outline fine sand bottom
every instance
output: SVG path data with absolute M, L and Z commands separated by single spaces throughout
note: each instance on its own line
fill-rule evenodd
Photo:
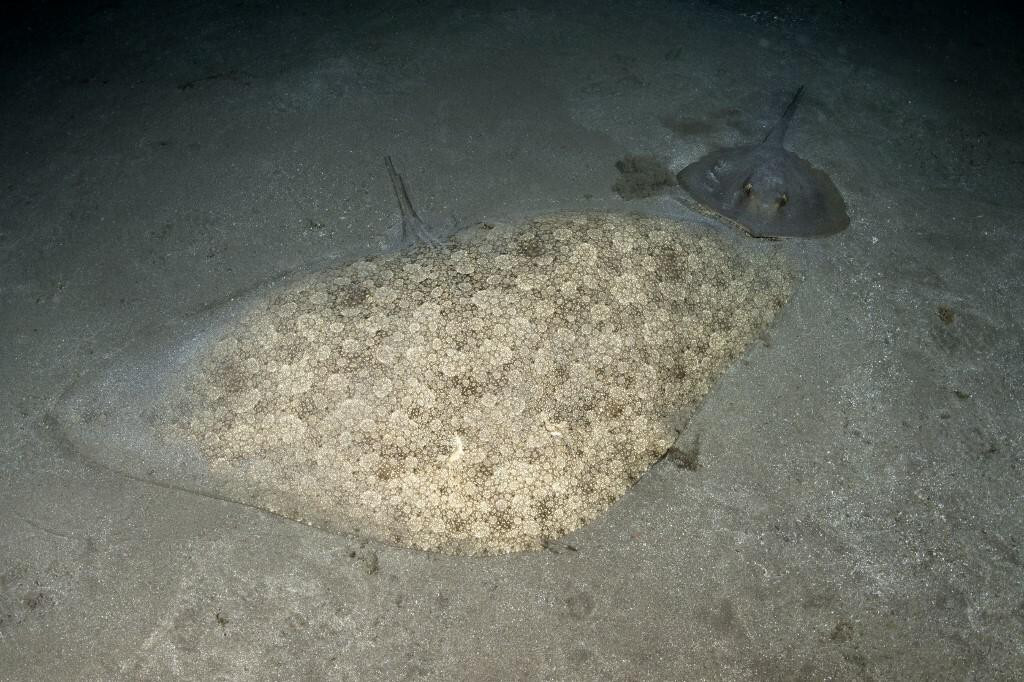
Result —
M 0 133 L 0 660 L 2 679 L 467 679 L 647 680 L 712 679 L 1009 679 L 1024 666 L 1020 553 L 1023 354 L 1020 245 L 1022 117 L 1006 40 L 970 41 L 914 16 L 708 8 L 670 3 L 491 4 L 486 10 L 424 5 L 361 9 L 306 2 L 253 7 L 245 16 L 191 3 L 75 9 L 82 15 L 4 37 Z M 182 490 L 165 482 L 193 474 L 157 441 L 129 476 L 87 454 L 121 451 L 155 426 L 148 411 L 136 423 L 101 429 L 124 404 L 95 401 L 88 443 L 69 441 L 58 417 L 67 389 L 108 365 L 142 389 L 152 367 L 184 362 L 166 344 L 255 285 L 330 259 L 347 261 L 380 252 L 380 238 L 398 218 L 382 158 L 392 154 L 422 215 L 439 224 L 471 225 L 566 211 L 635 212 L 716 226 L 672 197 L 673 187 L 628 202 L 615 192 L 618 159 L 651 154 L 674 173 L 711 149 L 760 139 L 800 83 L 807 87 L 786 141 L 792 150 L 828 173 L 847 201 L 851 228 L 828 239 L 746 243 L 745 249 L 783 256 L 797 274 L 794 293 L 770 330 L 715 385 L 670 453 L 600 517 L 538 551 L 490 557 L 453 557 L 327 532 L 240 504 Z

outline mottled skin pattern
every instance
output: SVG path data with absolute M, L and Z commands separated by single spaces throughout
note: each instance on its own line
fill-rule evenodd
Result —
M 491 554 L 535 548 L 599 515 L 668 450 L 676 435 L 666 416 L 695 408 L 724 368 L 768 324 L 789 293 L 786 277 L 774 266 L 740 257 L 720 240 L 695 236 L 678 223 L 657 219 L 587 213 L 536 219 L 524 225 L 470 230 L 449 246 L 386 255 L 321 272 L 272 296 L 223 337 L 186 382 L 191 411 L 180 420 L 231 497 L 326 528 L 356 532 L 405 546 L 462 554 Z

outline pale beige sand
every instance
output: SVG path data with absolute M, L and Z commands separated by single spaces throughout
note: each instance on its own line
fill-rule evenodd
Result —
M 365 3 L 364 11 L 338 2 L 128 3 L 31 3 L 76 10 L 67 22 L 8 39 L 20 23 L 1 21 L 0 192 L 0 678 L 14 680 L 565 680 L 1010 680 L 1024 668 L 1024 410 L 1024 239 L 1024 94 L 1018 82 L 1024 66 L 1013 25 L 972 5 L 948 14 L 924 3 L 879 3 L 871 14 L 858 3 L 789 3 L 787 12 L 761 12 L 751 2 Z M 701 221 L 669 194 L 625 201 L 612 189 L 623 157 L 652 155 L 674 173 L 709 152 L 763 136 L 799 83 L 808 92 L 793 121 L 791 149 L 829 173 L 848 204 L 851 228 L 825 240 L 757 241 L 707 222 L 749 250 L 784 253 L 800 281 L 770 330 L 717 380 L 679 439 L 701 465 L 695 472 L 661 460 L 599 517 L 542 551 L 473 558 L 413 550 L 319 529 L 171 485 L 207 493 L 199 456 L 153 439 L 149 408 L 158 387 L 268 281 L 327 259 L 362 259 L 397 214 L 381 157 L 393 155 L 425 219 L 463 225 L 571 210 L 638 212 Z M 973 36 L 969 24 L 984 21 L 1003 28 Z

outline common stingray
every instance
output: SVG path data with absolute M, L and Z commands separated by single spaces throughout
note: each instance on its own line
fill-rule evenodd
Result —
M 828 175 L 783 147 L 785 134 L 804 89 L 802 85 L 797 91 L 778 122 L 760 143 L 742 145 L 714 151 L 682 169 L 677 175 L 677 181 L 696 201 L 699 210 L 737 226 L 751 236 L 767 238 L 828 236 L 844 230 L 849 224 L 844 200 Z
M 780 261 L 735 250 L 731 243 L 671 219 L 604 213 L 565 213 L 466 227 L 442 245 L 416 213 L 402 178 L 388 158 L 386 164 L 403 218 L 394 236 L 432 244 L 329 262 L 282 275 L 151 329 L 69 388 L 46 418 L 64 451 L 139 480 L 243 504 L 331 531 L 411 548 L 470 555 L 537 549 L 604 513 L 667 449 L 719 376 L 770 323 L 789 295 L 790 281 Z

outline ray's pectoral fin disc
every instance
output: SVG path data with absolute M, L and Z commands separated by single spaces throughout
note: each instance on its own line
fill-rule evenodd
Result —
M 849 224 L 844 200 L 828 176 L 803 159 L 784 149 L 766 150 L 760 145 L 746 145 L 711 153 L 680 171 L 677 177 L 679 184 L 704 208 L 725 217 L 751 235 L 757 237 L 810 237 L 831 235 L 844 230 Z
M 801 92 L 801 88 L 777 125 L 760 144 L 742 145 L 712 152 L 681 170 L 677 176 L 678 184 L 689 193 L 704 212 L 725 218 L 754 237 L 814 237 L 831 235 L 844 230 L 849 224 L 845 203 L 837 188 L 826 174 L 795 154 L 785 149 L 782 144 L 785 131 Z

